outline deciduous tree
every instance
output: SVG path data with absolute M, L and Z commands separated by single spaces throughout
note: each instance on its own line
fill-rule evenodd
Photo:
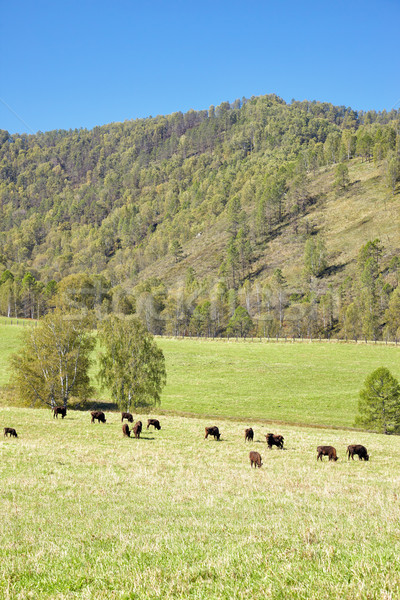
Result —
M 58 310 L 42 318 L 37 327 L 31 327 L 23 330 L 23 342 L 21 350 L 11 357 L 12 377 L 22 400 L 31 405 L 42 404 L 53 407 L 60 404 L 66 408 L 70 396 L 76 396 L 84 400 L 93 392 L 88 373 L 91 362 L 90 356 L 96 342 L 90 331 L 91 322 L 88 317 L 84 317 L 80 314 L 67 314 Z
M 132 407 L 150 407 L 160 404 L 160 395 L 166 381 L 165 359 L 162 351 L 157 345 L 152 335 L 137 318 L 129 316 L 125 317 L 112 315 L 104 320 L 99 327 L 99 339 L 101 344 L 99 377 L 101 382 L 110 392 L 113 399 L 123 411 L 130 411 Z

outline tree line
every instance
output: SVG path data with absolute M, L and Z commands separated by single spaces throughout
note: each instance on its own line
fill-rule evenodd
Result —
M 152 333 L 198 335 L 271 335 L 394 338 L 399 335 L 398 282 L 399 247 L 388 247 L 373 239 L 366 240 L 346 279 L 327 285 L 326 278 L 335 268 L 323 235 L 305 216 L 320 199 L 313 184 L 316 174 L 325 169 L 337 194 L 344 197 L 351 186 L 348 167 L 353 160 L 375 163 L 379 167 L 388 197 L 397 197 L 400 174 L 400 112 L 360 112 L 322 102 L 286 102 L 274 95 L 227 102 L 205 111 L 194 111 L 97 127 L 92 130 L 56 131 L 34 135 L 0 134 L 0 313 L 8 316 L 36 318 L 56 308 L 86 308 L 100 314 L 135 314 Z M 256 272 L 256 264 L 283 227 L 292 231 L 302 249 L 302 273 L 295 279 L 277 265 Z M 221 241 L 214 253 L 204 253 L 203 265 L 187 266 L 187 247 L 212 227 Z M 173 281 L 164 278 L 162 264 L 167 256 L 178 274 Z M 157 273 L 146 277 L 146 269 Z

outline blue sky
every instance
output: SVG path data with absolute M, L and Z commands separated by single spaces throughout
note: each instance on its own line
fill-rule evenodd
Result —
M 70 0 L 63 2 L 37 0 L 10 2 L 3 0 L 0 27 L 1 82 L 0 89 L 0 128 L 13 132 L 31 132 L 84 127 L 90 128 L 110 122 L 202 108 L 247 96 L 275 93 L 286 100 L 320 100 L 364 110 L 400 108 L 400 54 L 399 50 L 400 0 L 361 1 L 315 0 L 208 1 L 192 3 L 185 1 L 108 1 Z

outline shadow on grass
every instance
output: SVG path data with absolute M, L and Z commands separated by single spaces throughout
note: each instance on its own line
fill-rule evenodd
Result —
M 100 410 L 107 411 L 120 412 L 117 404 L 112 402 L 100 401 L 92 400 L 94 401 L 88 401 L 84 403 L 75 404 L 70 406 L 69 410 L 85 411 Z

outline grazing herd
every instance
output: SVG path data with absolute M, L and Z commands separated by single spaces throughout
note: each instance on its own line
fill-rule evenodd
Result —
M 133 415 L 128 412 L 121 412 L 122 432 L 124 437 L 131 437 L 131 432 L 138 440 L 142 431 L 143 425 L 141 421 L 136 422 L 134 426 L 130 429 L 128 424 L 123 422 L 126 420 L 130 423 L 133 423 Z M 348 446 L 346 454 L 348 458 L 354 460 L 354 455 L 358 455 L 359 460 L 369 461 L 369 455 L 365 446 L 358 444 Z M 333 446 L 317 446 L 317 460 L 322 460 L 323 456 L 327 456 L 329 460 L 336 462 L 338 458 L 336 450 Z M 283 449 L 284 443 L 284 437 L 279 434 L 268 433 L 265 436 L 269 450 L 275 445 L 278 449 Z M 262 456 L 255 451 L 249 453 L 250 467 L 261 468 L 262 464 Z M 210 426 L 205 428 L 205 440 L 209 436 L 213 436 L 215 440 L 220 440 L 221 436 L 218 426 Z M 91 412 L 91 422 L 106 423 L 105 415 L 103 411 L 97 410 Z M 60 414 L 63 420 L 68 410 L 64 407 L 53 407 L 53 418 L 57 418 Z M 251 427 L 245 429 L 245 442 L 254 442 L 254 431 Z M 147 430 L 151 426 L 160 431 L 161 427 L 158 419 L 149 418 L 147 422 Z M 13 437 L 18 438 L 16 430 L 10 427 L 4 427 L 4 437 Z
M 355 445 L 348 445 L 347 452 L 348 460 L 350 460 L 350 456 L 354 461 L 354 454 L 358 455 L 359 460 L 369 461 L 369 456 L 364 445 L 357 444 Z M 337 461 L 338 459 L 336 449 L 332 446 L 317 446 L 317 460 L 322 460 L 322 456 L 328 456 L 329 461 Z M 268 447 L 270 450 L 274 445 L 279 449 L 283 449 L 284 443 L 284 437 L 279 434 L 268 433 L 265 436 Z M 250 467 L 261 468 L 262 464 L 263 464 L 261 455 L 255 451 L 249 451 Z M 214 426 L 205 428 L 205 438 L 212 434 L 216 440 L 220 440 L 220 433 L 218 427 Z M 251 427 L 245 429 L 245 442 L 252 442 L 254 439 L 254 431 Z

